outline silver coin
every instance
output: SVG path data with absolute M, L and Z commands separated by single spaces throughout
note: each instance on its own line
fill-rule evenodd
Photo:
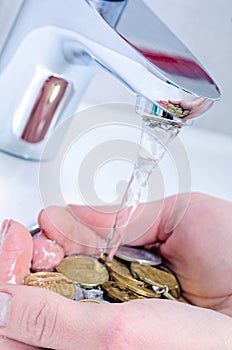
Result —
M 74 283 L 76 290 L 76 294 L 74 300 L 78 301 L 84 299 L 84 293 L 83 288 L 78 285 L 79 284 Z
M 148 265 L 158 265 L 162 263 L 162 260 L 160 256 L 156 254 L 143 249 L 131 247 L 129 246 L 120 246 L 116 252 L 115 255 L 117 258 L 131 262 L 135 261 L 141 263 L 139 264 Z
M 88 289 L 83 289 L 84 297 L 86 299 L 94 299 L 103 298 L 103 291 L 102 291 L 99 289 L 94 289 L 86 290 Z

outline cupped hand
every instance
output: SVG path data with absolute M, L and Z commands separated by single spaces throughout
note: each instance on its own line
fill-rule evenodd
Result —
M 124 303 L 106 304 L 80 303 L 70 300 L 50 291 L 35 287 L 9 285 L 0 285 L 1 291 L 10 295 L 5 326 L 0 328 L 0 335 L 14 339 L 20 342 L 14 349 L 27 350 L 32 348 L 22 347 L 23 342 L 37 347 L 61 350 L 79 349 L 84 350 L 141 350 L 145 349 L 152 350 L 178 350 L 182 349 L 193 350 L 203 350 L 207 349 L 214 350 L 227 350 L 232 349 L 232 341 L 231 337 L 232 321 L 230 317 L 214 311 L 173 301 L 152 299 L 137 300 Z
M 188 208 L 183 218 L 175 228 L 167 235 L 163 234 L 166 223 L 166 219 L 171 203 L 171 199 L 168 200 L 165 210 L 166 215 L 161 216 L 161 220 L 156 232 L 158 232 L 158 237 L 161 241 L 160 248 L 161 255 L 165 258 L 167 264 L 174 272 L 177 276 L 182 287 L 184 296 L 194 304 L 203 307 L 209 308 L 226 314 L 232 316 L 232 281 L 230 277 L 232 273 L 232 203 L 212 197 L 199 194 L 192 194 Z
M 184 296 L 192 303 L 199 306 L 212 309 L 232 316 L 232 253 L 232 203 L 200 193 L 192 193 L 188 201 L 187 194 L 167 198 L 162 202 L 149 203 L 135 214 L 124 235 L 126 243 L 134 245 L 147 246 L 159 242 L 159 249 L 165 263 L 176 275 L 180 282 Z M 39 219 L 40 225 L 49 237 L 57 239 L 65 248 L 67 253 L 77 252 L 87 254 L 93 252 L 95 248 L 104 247 L 104 240 L 112 226 L 115 214 L 99 209 L 88 207 L 70 206 L 66 209 L 51 207 L 41 213 Z M 180 213 L 184 213 L 182 219 Z M 83 246 L 79 242 L 84 242 Z
M 150 349 L 165 350 L 174 349 L 202 350 L 208 348 L 212 350 L 223 350 L 232 349 L 232 318 L 223 314 L 231 315 L 231 284 L 230 279 L 232 264 L 230 255 L 231 241 L 231 218 L 232 204 L 215 198 L 198 194 L 193 194 L 185 214 L 181 221 L 175 219 L 175 211 L 173 212 L 174 197 L 168 198 L 162 203 L 151 203 L 137 213 L 128 228 L 128 234 L 125 238 L 126 243 L 148 246 L 158 242 L 160 251 L 167 265 L 173 269 L 180 281 L 184 294 L 191 302 L 204 308 L 171 301 L 154 299 L 138 300 L 120 304 L 94 304 L 72 301 L 52 292 L 38 288 L 19 285 L 0 285 L 0 292 L 10 295 L 9 302 L 5 307 L 5 325 L 0 328 L 0 335 L 17 340 L 19 345 L 25 343 L 38 347 L 67 350 L 72 349 L 94 350 L 101 349 Z M 77 253 L 90 254 L 105 245 L 105 237 L 112 224 L 114 215 L 108 214 L 86 207 L 69 206 L 65 209 L 51 207 L 41 213 L 39 219 L 40 226 L 50 239 L 55 237 L 66 253 Z M 181 204 L 186 202 L 181 195 L 176 211 L 178 217 Z M 152 216 L 156 218 L 150 225 L 142 225 Z M 209 308 L 220 311 L 213 311 Z

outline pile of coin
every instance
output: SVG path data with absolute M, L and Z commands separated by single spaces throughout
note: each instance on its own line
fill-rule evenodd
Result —
M 24 284 L 48 289 L 69 298 L 79 301 L 90 301 L 99 303 L 104 302 L 126 302 L 134 299 L 151 298 L 164 298 L 183 302 L 187 302 L 181 296 L 180 286 L 174 274 L 162 266 L 160 257 L 144 250 L 128 247 L 121 247 L 114 258 L 110 261 L 107 260 L 107 256 L 103 254 L 100 256 L 86 256 L 80 255 L 72 256 L 68 256 L 63 259 L 54 272 L 43 272 L 32 273 L 25 278 Z
M 184 109 L 181 105 L 176 103 L 176 104 L 169 102 L 168 101 L 166 108 L 173 114 L 179 117 L 179 118 L 183 118 L 189 115 L 190 111 L 186 109 Z

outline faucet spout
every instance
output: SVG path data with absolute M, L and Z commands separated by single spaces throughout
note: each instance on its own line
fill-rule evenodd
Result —
M 154 103 L 159 115 L 168 113 L 174 123 L 184 124 L 190 119 L 192 119 L 202 114 L 212 105 L 214 101 L 220 99 L 220 92 L 218 87 L 201 64 L 186 47 L 167 27 L 143 1 L 139 0 L 127 0 L 124 8 L 116 24 L 112 26 L 115 32 L 113 47 L 102 45 L 108 49 L 112 49 L 112 53 L 107 51 L 103 54 L 101 62 L 116 76 L 131 88 L 136 93 L 140 96 L 145 97 L 149 102 L 154 115 Z M 178 119 L 178 114 L 173 112 L 170 104 L 178 105 L 179 104 L 183 111 L 188 111 Z M 99 2 L 99 0 L 88 0 L 91 2 Z
M 0 117 L 0 128 L 6 129 L 0 143 L 0 148 L 27 158 L 39 158 L 44 145 L 51 131 L 59 121 L 73 114 L 86 88 L 99 66 L 105 69 L 131 89 L 134 93 L 147 101 L 145 108 L 139 102 L 139 109 L 143 108 L 143 113 L 151 115 L 155 118 L 178 125 L 185 125 L 192 119 L 204 113 L 220 96 L 220 92 L 216 84 L 194 56 L 190 52 L 142 0 L 124 0 L 116 1 L 94 0 L 56 0 L 56 4 L 51 0 L 24 0 L 14 26 L 0 55 L 1 60 L 0 71 L 0 89 L 6 93 L 0 97 L 0 103 L 3 108 Z M 12 116 L 6 123 L 5 114 Z

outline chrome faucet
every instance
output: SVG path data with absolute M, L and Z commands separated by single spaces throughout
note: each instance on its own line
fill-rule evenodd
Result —
M 75 112 L 88 85 L 99 67 L 103 67 L 127 86 L 139 97 L 138 111 L 155 119 L 178 125 L 189 124 L 191 120 L 205 112 L 221 96 L 217 86 L 199 62 L 142 0 L 21 0 L 21 6 L 5 40 L 0 49 L 0 150 L 28 159 L 40 159 L 45 144 L 52 130 L 63 120 L 70 117 Z

